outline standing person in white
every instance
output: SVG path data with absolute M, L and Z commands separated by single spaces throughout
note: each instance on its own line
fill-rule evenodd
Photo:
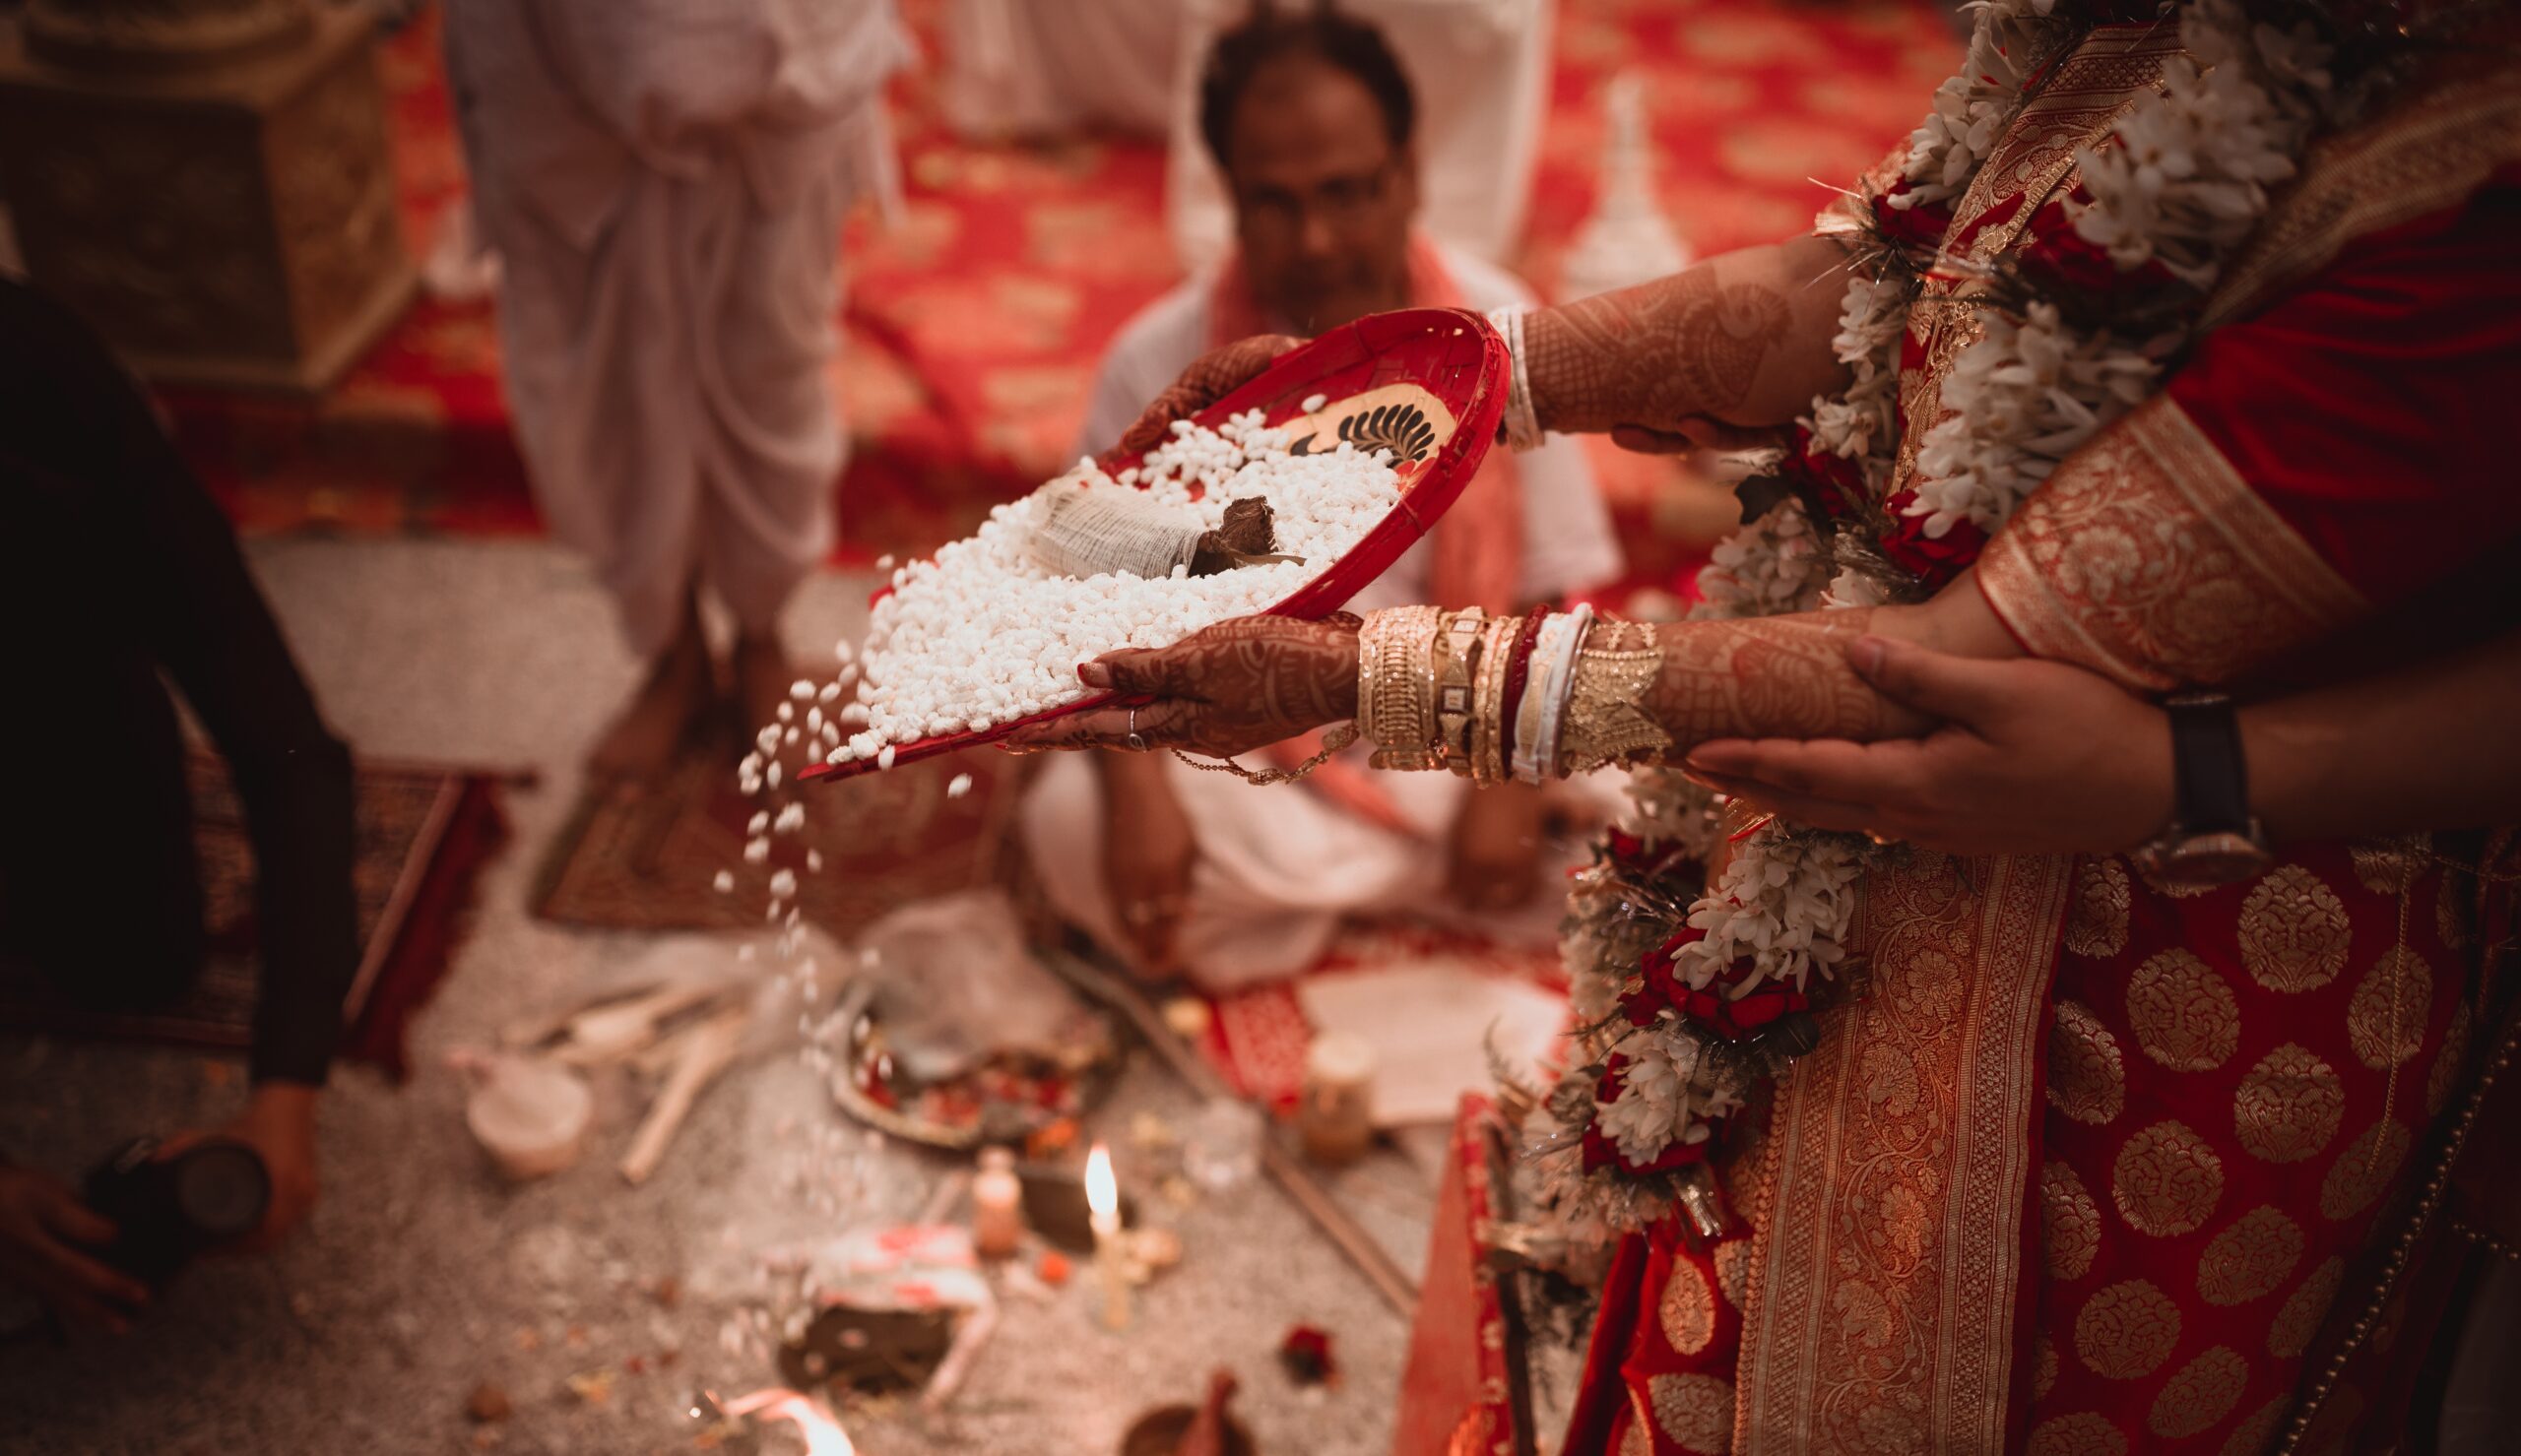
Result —
M 1024 832 L 1037 873 L 1062 916 L 1146 974 L 1186 973 L 1210 989 L 1294 974 L 1320 957 L 1345 915 L 1406 913 L 1477 918 L 1490 930 L 1548 937 L 1557 915 L 1543 906 L 1545 801 L 1522 785 L 1474 791 L 1446 775 L 1368 775 L 1337 758 L 1300 785 L 1261 794 L 1228 776 L 1197 773 L 1162 754 L 1065 756 L 1046 764 L 1024 809 Z M 1088 453 L 1108 449 L 1192 360 L 1220 344 L 1264 332 L 1311 336 L 1376 311 L 1414 305 L 1491 309 L 1532 300 L 1512 276 L 1419 234 L 1414 94 L 1379 32 L 1331 9 L 1263 10 L 1218 39 L 1201 83 L 1202 130 L 1230 183 L 1239 248 L 1218 270 L 1188 282 L 1132 318 L 1107 352 L 1080 444 Z M 1519 457 L 1498 449 L 1437 529 L 1354 601 L 1356 609 L 1422 600 L 1510 611 L 1601 585 L 1618 574 L 1619 554 L 1580 446 L 1563 439 Z
M 836 346 L 838 232 L 851 198 L 885 166 L 881 86 L 910 51 L 887 0 L 450 0 L 446 42 L 481 229 L 503 261 L 499 315 L 506 386 L 539 504 L 556 538 L 589 555 L 647 672 L 590 756 L 590 772 L 628 791 L 658 772 L 717 696 L 718 666 L 702 628 L 698 597 L 705 588 L 733 616 L 732 686 L 747 724 L 767 723 L 793 677 L 777 633 L 783 604 L 833 540 L 832 493 L 845 448 L 826 373 Z

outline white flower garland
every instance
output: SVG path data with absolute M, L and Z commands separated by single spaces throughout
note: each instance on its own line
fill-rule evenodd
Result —
M 2166 66 L 2164 93 L 2140 101 L 2114 129 L 2115 146 L 2078 156 L 2088 202 L 2072 217 L 2077 232 L 2127 272 L 2153 262 L 2201 292 L 2266 211 L 2269 186 L 2291 175 L 2331 91 L 2328 48 L 2306 27 L 2288 32 L 2248 22 L 2237 0 L 2192 0 L 2182 14 L 2182 43 L 2191 56 Z M 2128 342 L 2102 329 L 2079 335 L 2052 304 L 2033 302 L 2018 319 L 1991 305 L 1978 309 L 1981 337 L 1957 358 L 1941 392 L 1948 414 L 1920 445 L 1911 514 L 1937 539 L 1962 520 L 1992 536 L 2064 458 L 2148 396 L 2185 333 Z M 1773 820 L 1736 845 L 1721 877 L 1690 906 L 1687 918 L 1705 937 L 1680 948 L 1674 968 L 1697 989 L 1747 959 L 1751 974 L 1726 988 L 1734 996 L 1773 980 L 1804 989 L 1812 975 L 1833 976 L 1855 904 L 1854 883 L 1874 848 L 1859 837 L 1811 833 Z M 1936 91 L 1933 110 L 1912 135 L 1897 209 L 1958 198 L 2005 133 L 2058 0 L 1982 0 L 1964 71 Z M 1890 272 L 1849 280 L 1833 351 L 1851 371 L 1845 391 L 1817 399 L 1803 423 L 1819 449 L 1854 463 L 1875 500 L 1888 495 L 1896 461 L 1898 366 L 1910 302 L 1905 283 Z M 1887 584 L 1853 568 L 1836 572 L 1800 503 L 1785 501 L 1722 541 L 1702 573 L 1696 619 L 1740 618 L 1891 601 Z M 1616 1097 L 1592 1103 L 1594 1123 L 1632 1165 L 1647 1166 L 1676 1143 L 1702 1142 L 1734 1099 L 1704 1076 L 1708 1036 L 1667 1011 L 1649 1026 L 1621 1032 L 1611 1049 L 1629 1059 Z M 1631 974 L 1628 950 L 1588 929 L 1580 912 L 1567 946 L 1580 1016 L 1596 1023 L 1615 1010 Z M 1628 1228 L 1662 1204 L 1559 1175 L 1553 1200 L 1577 1217 Z M 1647 824 L 1705 822 L 1709 799 L 1693 786 L 1659 775 L 1638 794 Z

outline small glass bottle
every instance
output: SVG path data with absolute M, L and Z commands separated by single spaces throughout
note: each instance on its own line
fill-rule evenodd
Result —
M 975 1252 L 985 1258 L 1007 1258 L 1016 1253 L 1025 1228 L 1022 1213 L 1022 1188 L 1011 1151 L 1002 1146 L 983 1150 L 971 1191 L 973 1207 L 972 1235 Z
M 1316 1038 L 1309 1050 L 1298 1117 L 1298 1132 L 1306 1156 L 1321 1165 L 1339 1166 L 1355 1162 L 1366 1153 L 1374 1135 L 1372 1090 L 1377 1058 L 1371 1045 L 1352 1034 L 1332 1033 Z

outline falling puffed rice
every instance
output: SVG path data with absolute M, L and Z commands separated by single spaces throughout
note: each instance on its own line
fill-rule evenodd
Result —
M 808 872 L 819 872 L 823 865 L 823 857 L 818 850 L 808 849 L 806 859 Z
M 800 678 L 793 682 L 790 691 L 791 698 L 801 702 L 810 699 L 815 694 L 815 686 L 810 680 Z
M 732 892 L 735 886 L 735 877 L 732 871 L 721 869 L 713 878 L 713 890 L 722 894 Z
M 783 768 L 778 762 L 774 761 L 769 764 L 764 777 L 767 786 L 772 789 L 778 788 L 783 775 Z
M 1311 414 L 1322 411 L 1328 402 L 1327 394 L 1316 393 L 1306 398 L 1300 405 L 1301 413 Z
M 950 780 L 946 791 L 949 798 L 960 798 L 969 792 L 973 785 L 973 777 L 968 773 L 959 773 Z
M 779 811 L 773 826 L 776 831 L 782 833 L 793 833 L 804 825 L 807 816 L 803 802 L 791 801 Z
M 894 555 L 889 552 L 878 557 L 874 563 L 874 568 L 878 571 L 890 571 L 895 565 L 896 559 Z
M 752 814 L 747 823 L 746 832 L 748 836 L 759 836 L 768 827 L 771 815 L 768 810 L 759 810 Z
M 783 868 L 773 873 L 769 885 L 771 894 L 776 898 L 783 900 L 794 896 L 797 886 L 797 878 L 793 870 Z
M 744 857 L 747 862 L 757 864 L 766 861 L 771 847 L 767 838 L 756 836 L 747 842 L 744 852 Z
M 784 725 L 792 722 L 795 717 L 795 710 L 791 703 L 784 702 L 778 705 L 776 713 L 777 721 Z

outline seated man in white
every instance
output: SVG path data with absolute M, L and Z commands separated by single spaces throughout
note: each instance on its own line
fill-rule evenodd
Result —
M 1474 920 L 1505 936 L 1547 939 L 1557 917 L 1539 891 L 1545 874 L 1541 791 L 1517 785 L 1474 791 L 1449 775 L 1369 775 L 1337 759 L 1298 785 L 1258 790 L 1226 775 L 1196 772 L 1168 755 L 1060 755 L 1047 765 L 1023 811 L 1027 850 L 1056 910 L 1145 975 L 1186 974 L 1212 990 L 1294 974 L 1318 959 L 1345 915 L 1406 913 Z M 1104 361 L 1081 443 L 1087 454 L 1107 449 L 1188 363 L 1216 345 L 1262 332 L 1312 336 L 1373 312 L 1413 305 L 1491 309 L 1531 300 L 1516 279 L 1416 233 L 1417 166 L 1410 145 L 1415 101 L 1398 63 L 1374 28 L 1311 7 L 1287 16 L 1265 9 L 1219 40 L 1202 77 L 1201 128 L 1233 191 L 1239 247 L 1220 269 L 1160 298 L 1126 325 Z M 1511 611 L 1599 586 L 1617 574 L 1619 555 L 1581 448 L 1563 439 L 1519 457 L 1497 449 L 1440 525 L 1352 603 L 1359 610 L 1419 601 Z

